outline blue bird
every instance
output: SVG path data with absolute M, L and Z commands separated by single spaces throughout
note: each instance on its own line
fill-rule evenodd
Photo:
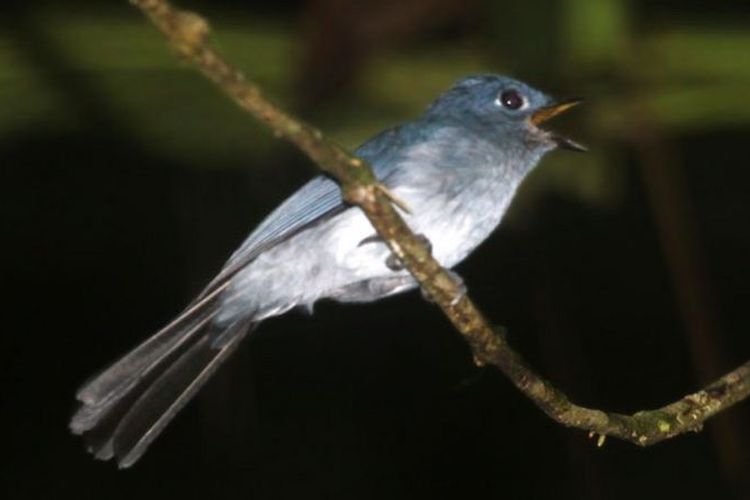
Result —
M 138 460 L 157 436 L 258 323 L 296 307 L 311 309 L 318 299 L 332 299 L 342 302 L 368 302 L 418 287 L 415 281 L 393 256 L 359 209 L 343 203 L 337 183 L 320 175 L 301 187 L 260 223 L 196 299 L 169 324 L 84 385 L 76 395 L 81 404 L 70 423 L 71 432 L 84 435 L 90 451 L 99 459 L 116 458 L 120 467 L 128 467 Z M 384 131 L 362 145 L 355 154 L 370 164 L 380 182 L 410 207 L 410 213 L 401 214 L 412 230 L 423 237 L 435 258 L 448 270 L 463 260 L 498 226 L 523 178 L 535 167 L 544 154 L 556 148 L 583 150 L 579 144 L 538 127 L 541 123 L 577 104 L 578 100 L 557 101 L 519 81 L 493 74 L 467 77 L 437 98 L 418 119 Z

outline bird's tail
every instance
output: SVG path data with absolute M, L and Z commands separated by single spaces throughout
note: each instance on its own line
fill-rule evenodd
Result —
M 85 384 L 76 394 L 81 405 L 70 421 L 72 433 L 83 435 L 90 452 L 100 459 L 105 460 L 115 457 L 120 467 L 128 467 L 140 458 L 147 448 L 185 404 L 189 401 L 238 345 L 256 323 L 250 318 L 243 318 L 217 326 L 213 321 L 219 310 L 217 298 L 219 289 L 192 304 L 172 322 Z

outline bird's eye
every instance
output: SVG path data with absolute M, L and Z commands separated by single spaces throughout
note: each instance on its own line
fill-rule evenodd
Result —
M 521 108 L 525 103 L 525 99 L 518 91 L 514 90 L 506 90 L 501 93 L 498 99 L 499 103 L 504 107 L 511 110 L 517 110 Z

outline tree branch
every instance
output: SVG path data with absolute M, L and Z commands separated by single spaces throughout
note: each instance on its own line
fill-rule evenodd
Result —
M 208 41 L 209 29 L 207 22 L 197 14 L 173 8 L 166 0 L 131 0 L 168 39 L 173 47 L 189 62 L 194 65 L 242 108 L 266 124 L 278 135 L 291 141 L 324 171 L 339 180 L 344 200 L 361 208 L 380 236 L 416 279 L 426 294 L 434 300 L 454 326 L 468 342 L 478 365 L 492 365 L 498 368 L 527 396 L 549 416 L 561 424 L 589 431 L 590 436 L 598 435 L 598 445 L 603 444 L 605 436 L 612 436 L 643 446 L 649 445 L 691 431 L 699 431 L 706 420 L 750 395 L 750 360 L 701 390 L 660 408 L 628 415 L 607 412 L 575 405 L 560 391 L 532 370 L 515 351 L 510 348 L 499 330 L 492 327 L 467 295 L 462 295 L 459 286 L 431 255 L 420 239 L 413 234 L 391 204 L 399 202 L 378 182 L 368 165 L 330 141 L 317 129 L 289 115 L 263 97 L 259 89 L 219 55 Z

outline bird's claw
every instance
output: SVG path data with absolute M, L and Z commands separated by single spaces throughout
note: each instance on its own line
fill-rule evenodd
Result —
M 402 271 L 405 267 L 399 258 L 395 254 L 391 253 L 387 258 L 385 263 L 388 268 L 393 271 Z M 428 253 L 432 254 L 432 245 L 429 239 L 423 234 L 418 234 L 414 236 L 427 248 Z M 360 244 L 361 246 L 365 241 L 364 239 Z
M 457 286 L 458 292 L 455 297 L 451 301 L 451 306 L 455 306 L 467 293 L 467 288 L 465 283 L 463 279 L 455 272 L 451 270 L 446 270 L 456 284 Z
M 404 266 L 402 262 L 395 254 L 391 253 L 386 259 L 385 264 L 390 270 L 395 272 L 403 270 Z
M 358 247 L 360 247 L 366 244 L 370 243 L 381 242 L 383 241 L 381 237 L 377 234 L 373 234 L 373 235 L 367 237 L 362 240 L 358 243 Z
M 463 279 L 455 272 L 449 269 L 445 269 L 446 272 L 451 278 L 456 285 L 458 292 L 452 299 L 450 303 L 451 307 L 457 305 L 460 301 L 467 293 L 467 288 Z M 422 294 L 424 299 L 430 302 L 436 302 L 424 289 L 421 289 Z
M 407 214 L 411 214 L 412 212 L 410 208 L 406 202 L 383 184 L 378 182 L 375 186 L 377 190 L 381 192 L 388 200 L 399 208 Z

